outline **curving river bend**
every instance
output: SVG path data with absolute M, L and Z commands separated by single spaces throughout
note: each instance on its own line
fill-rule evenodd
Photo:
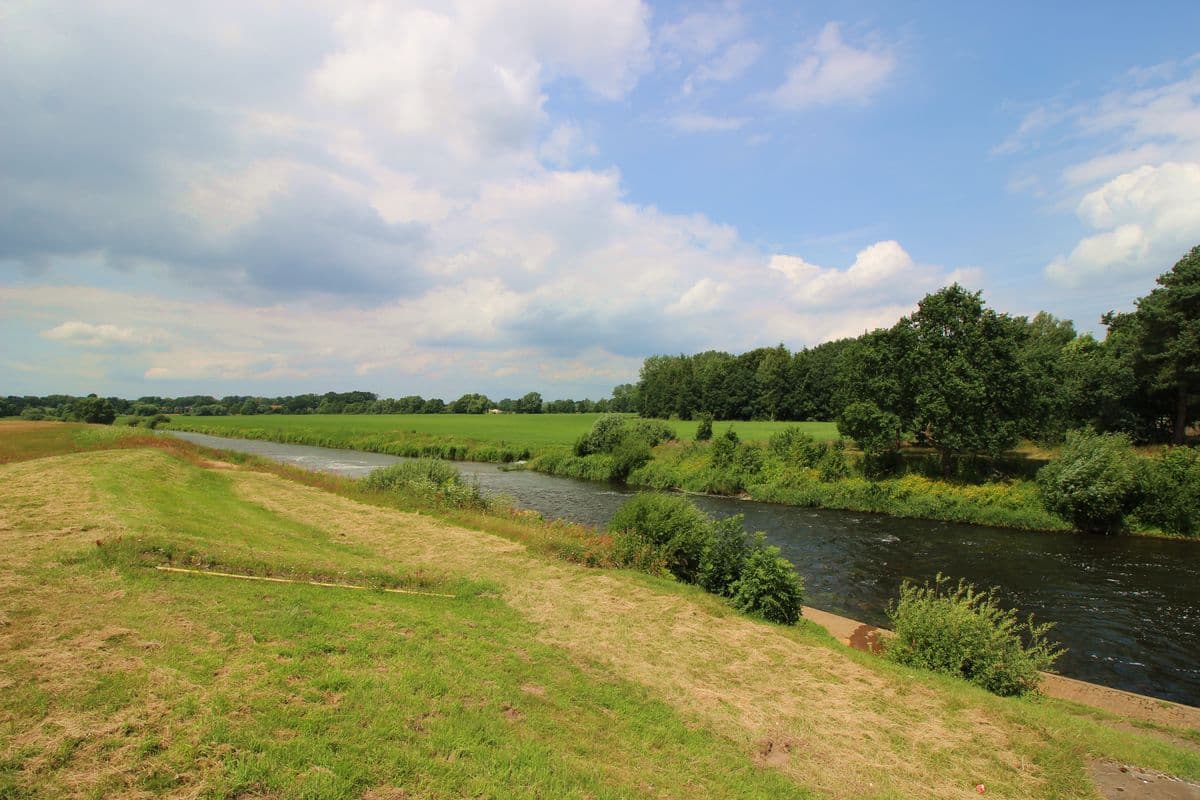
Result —
M 807 604 L 877 625 L 887 624 L 884 609 L 904 578 L 924 580 L 940 572 L 978 584 L 999 586 L 1005 603 L 1056 624 L 1050 635 L 1069 649 L 1056 666 L 1063 675 L 1193 705 L 1200 705 L 1200 542 L 1134 537 L 1107 537 L 1020 531 L 859 513 L 799 508 L 725 498 L 698 496 L 693 500 L 712 516 L 744 515 L 747 529 L 764 531 L 805 578 Z M 630 492 L 622 488 L 522 471 L 505 471 L 493 464 L 455 461 L 455 465 L 486 492 L 509 494 L 521 506 L 547 515 L 602 526 Z M 204 446 L 250 453 L 309 469 L 357 477 L 405 459 L 387 455 L 170 431 L 173 435 Z

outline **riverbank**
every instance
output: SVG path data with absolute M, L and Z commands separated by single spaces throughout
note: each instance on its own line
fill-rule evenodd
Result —
M 849 474 L 823 480 L 819 469 L 799 466 L 763 448 L 755 469 L 736 464 L 722 470 L 711 467 L 710 444 L 675 440 L 653 448 L 651 461 L 629 473 L 624 480 L 630 487 L 660 490 L 677 490 L 721 496 L 743 496 L 760 501 L 789 505 L 880 513 L 904 517 L 1033 530 L 1067 531 L 1071 525 L 1043 509 L 1036 485 L 1030 479 L 978 484 L 957 484 L 914 475 L 872 481 Z M 475 417 L 457 433 L 404 430 L 397 421 L 395 429 L 364 432 L 356 418 L 324 417 L 235 417 L 213 418 L 175 417 L 164 428 L 282 443 L 349 449 L 407 457 L 429 457 L 499 463 L 526 462 L 521 466 L 551 475 L 597 481 L 611 481 L 614 473 L 612 458 L 606 454 L 574 456 L 561 439 L 586 433 L 597 415 L 528 415 L 516 422 L 499 423 Z M 758 436 L 768 436 L 791 427 L 816 434 L 828 433 L 829 423 L 746 423 Z M 504 437 L 518 428 L 527 436 L 540 424 L 547 426 L 537 440 L 516 443 L 502 437 L 486 440 L 467 438 L 466 432 Z M 387 417 L 370 417 L 369 424 L 382 427 Z
M 893 666 L 848 649 L 815 627 L 783 628 L 749 620 L 691 587 L 635 573 L 590 568 L 546 557 L 521 541 L 522 531 L 546 522 L 426 510 L 416 514 L 351 496 L 352 482 L 265 465 L 197 460 L 195 448 L 168 440 L 163 446 L 51 455 L 0 466 L 0 560 L 9 579 L 1 584 L 0 661 L 13 682 L 3 694 L 4 789 L 34 795 L 169 793 L 344 797 L 502 795 L 518 784 L 531 793 L 573 797 L 962 797 L 982 782 L 991 796 L 1025 798 L 1094 797 L 1088 765 L 1109 758 L 1191 779 L 1200 778 L 1200 754 L 1156 735 L 1165 731 L 1186 739 L 1196 732 L 1122 729 L 1122 720 L 1048 698 L 1001 699 L 960 682 Z M 348 576 L 385 569 L 390 579 L 457 596 L 449 599 L 171 574 L 148 568 L 167 552 L 199 561 Z

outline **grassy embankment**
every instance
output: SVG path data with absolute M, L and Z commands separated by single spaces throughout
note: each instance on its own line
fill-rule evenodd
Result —
M 1108 757 L 1192 778 L 1200 778 L 1200 731 L 1136 729 L 1116 717 L 1043 698 L 999 699 L 962 683 L 890 665 L 842 647 L 811 627 L 785 629 L 739 617 L 718 600 L 664 579 L 568 564 L 522 544 L 569 532 L 526 517 L 460 513 L 453 521 L 393 508 L 347 482 L 256 463 L 238 467 L 182 444 L 123 436 L 120 430 L 0 423 L 0 475 L 0 797 L 221 797 L 424 798 L 469 796 L 584 797 L 965 797 L 982 781 L 990 796 L 1014 798 L 1094 798 L 1084 767 L 1091 758 Z M 400 586 L 455 595 L 443 598 L 162 573 L 151 568 L 169 555 L 181 562 L 234 570 Z
M 668 422 L 680 439 L 655 447 L 652 462 L 628 475 L 627 483 L 639 487 L 746 496 L 763 501 L 805 506 L 883 513 L 891 515 L 1040 530 L 1069 530 L 1069 524 L 1045 510 L 1033 480 L 1015 479 L 984 483 L 950 482 L 914 474 L 873 481 L 854 475 L 823 481 L 819 470 L 803 467 L 764 448 L 762 465 L 751 472 L 740 468 L 713 469 L 711 462 L 712 443 L 694 443 L 697 422 Z M 530 468 L 556 475 L 593 480 L 610 479 L 612 462 L 606 455 L 574 457 L 569 450 L 575 439 L 588 432 L 599 415 L 343 415 L 273 416 L 253 417 L 175 417 L 163 427 L 221 435 L 415 456 L 491 461 L 530 460 Z M 793 426 L 821 442 L 839 438 L 834 422 L 720 422 L 713 425 L 718 435 L 731 425 L 743 442 L 763 444 L 774 434 Z

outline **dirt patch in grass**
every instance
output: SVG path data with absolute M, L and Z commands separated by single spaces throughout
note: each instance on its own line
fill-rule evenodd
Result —
M 800 636 L 726 612 L 717 602 L 659 591 L 629 578 L 535 558 L 513 542 L 418 515 L 396 512 L 313 491 L 271 476 L 248 472 L 235 475 L 242 496 L 280 515 L 304 520 L 407 564 L 431 564 L 501 584 L 504 599 L 540 627 L 542 640 L 573 652 L 581 665 L 598 664 L 650 688 L 656 696 L 687 715 L 744 740 L 747 754 L 754 758 L 762 741 L 779 742 L 787 761 L 776 753 L 767 763 L 832 797 L 865 797 L 891 791 L 900 796 L 963 797 L 963 787 L 982 782 L 1013 789 L 1013 796 L 1038 796 L 1044 779 L 1039 767 L 1022 752 L 1033 744 L 1037 734 L 1021 732 L 1026 741 L 1012 742 L 1012 726 L 978 708 L 957 708 L 936 692 L 916 682 L 892 680 L 825 646 L 805 643 Z M 847 762 L 845 753 L 861 753 L 864 757 Z M 933 774 L 926 768 L 932 758 L 940 766 Z

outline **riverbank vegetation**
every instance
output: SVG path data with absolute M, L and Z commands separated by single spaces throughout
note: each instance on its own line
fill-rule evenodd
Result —
M 1117 718 L 1047 698 L 1003 699 L 964 683 L 850 651 L 809 625 L 769 626 L 735 613 L 725 601 L 670 577 L 592 568 L 543 557 L 537 540 L 564 526 L 510 510 L 461 507 L 396 487 L 446 477 L 433 465 L 416 468 L 387 491 L 123 429 L 1 423 L 0 564 L 0 665 L 8 685 L 0 697 L 0 789 L 10 797 L 112 796 L 436 797 L 509 795 L 515 786 L 532 795 L 564 797 L 955 797 L 979 783 L 998 796 L 1041 798 L 1089 796 L 1088 761 L 1107 758 L 1200 779 L 1200 758 L 1185 743 L 1192 732 L 1138 729 Z M 412 587 L 452 598 L 166 573 L 153 568 L 169 559 L 258 575 L 314 576 L 351 584 Z M 37 444 L 19 442 L 50 427 Z

